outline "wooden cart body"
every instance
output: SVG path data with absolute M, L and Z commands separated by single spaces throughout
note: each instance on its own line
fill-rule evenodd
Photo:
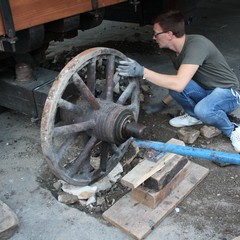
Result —
M 102 0 L 96 1 L 96 4 L 94 6 L 94 1 L 88 0 L 33 0 L 10 0 L 9 2 L 13 21 L 14 25 L 15 31 L 17 31 L 33 27 L 38 25 L 76 15 L 94 10 L 94 8 L 102 8 L 123 2 L 126 2 L 126 0 Z M 4 26 L 4 21 L 1 13 L 0 24 L 0 35 L 6 35 L 6 30 Z

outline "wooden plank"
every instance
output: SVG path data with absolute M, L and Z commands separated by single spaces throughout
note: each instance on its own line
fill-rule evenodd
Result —
M 137 187 L 154 174 L 165 166 L 167 162 L 171 160 L 177 154 L 171 153 L 165 153 L 165 155 L 162 155 L 160 159 L 156 162 L 153 162 L 148 160 L 144 160 L 137 165 L 128 173 L 121 179 L 121 183 L 125 186 L 133 189 Z M 181 141 L 176 139 L 172 139 L 167 143 L 172 143 L 181 145 L 185 144 Z
M 10 4 L 15 28 L 16 31 L 28 28 L 56 20 L 86 12 L 91 11 L 92 9 L 92 5 L 91 0 L 83 0 L 79 1 L 73 0 L 33 0 L 35 1 L 29 0 L 10 0 Z M 98 7 L 100 8 L 123 2 L 127 0 L 98 0 Z M 0 35 L 6 34 L 3 25 L 2 18 L 0 15 Z
M 105 212 L 104 211 L 103 217 L 105 220 L 118 227 L 135 239 L 142 239 L 146 237 L 155 227 L 159 225 L 162 220 L 194 189 L 208 174 L 209 170 L 197 164 L 190 162 L 189 169 L 190 174 L 172 191 L 170 195 L 165 198 L 155 209 L 150 208 L 143 204 L 139 203 L 131 197 L 131 193 L 127 194 L 118 201 L 110 208 Z
M 19 221 L 16 215 L 6 204 L 1 201 L 0 202 L 0 239 L 8 239 L 14 234 L 17 229 L 19 225 Z
M 188 162 L 187 166 L 178 173 L 164 188 L 158 191 L 153 190 L 148 188 L 144 186 L 140 186 L 134 189 L 133 188 L 132 195 L 133 199 L 151 208 L 156 208 L 159 204 L 161 202 L 182 182 L 186 176 L 190 174 L 189 164 Z

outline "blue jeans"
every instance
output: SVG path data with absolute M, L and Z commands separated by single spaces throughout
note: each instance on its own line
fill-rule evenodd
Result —
M 219 129 L 228 137 L 230 137 L 235 125 L 228 118 L 227 114 L 233 111 L 239 107 L 240 103 L 240 98 L 239 93 L 232 89 L 215 88 L 214 90 L 207 90 L 200 86 L 195 81 L 191 80 L 183 91 L 184 92 L 179 93 L 171 90 L 169 92 L 173 99 L 182 106 L 185 112 L 191 116 L 201 120 L 204 124 L 213 126 Z

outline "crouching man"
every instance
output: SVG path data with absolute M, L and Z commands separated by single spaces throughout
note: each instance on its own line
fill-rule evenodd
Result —
M 153 27 L 153 38 L 159 46 L 161 48 L 167 49 L 174 66 L 177 71 L 176 75 L 169 75 L 156 72 L 142 66 L 134 60 L 124 61 L 120 61 L 118 68 L 119 75 L 126 77 L 142 77 L 152 83 L 169 90 L 171 97 L 182 106 L 186 114 L 181 116 L 176 117 L 170 120 L 170 126 L 179 127 L 190 126 L 200 124 L 204 124 L 213 126 L 221 130 L 230 139 L 235 150 L 240 153 L 240 128 L 234 123 L 229 120 L 227 114 L 239 107 L 240 103 L 240 90 L 239 81 L 221 53 L 212 42 L 205 37 L 200 35 L 187 35 L 185 31 L 184 16 L 178 11 L 169 11 L 169 12 L 161 14 L 155 19 Z

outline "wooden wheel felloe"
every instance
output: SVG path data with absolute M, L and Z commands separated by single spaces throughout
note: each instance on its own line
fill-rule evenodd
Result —
M 143 133 L 144 127 L 136 123 L 138 118 L 140 101 L 139 96 L 140 92 L 139 88 L 138 79 L 120 78 L 116 71 L 116 67 L 119 60 L 127 60 L 126 56 L 116 50 L 107 48 L 92 48 L 81 53 L 74 58 L 62 69 L 50 90 L 44 108 L 41 125 L 41 141 L 43 153 L 52 172 L 58 177 L 71 184 L 78 185 L 86 185 L 95 182 L 108 173 L 120 161 L 128 146 L 130 136 L 139 136 Z

